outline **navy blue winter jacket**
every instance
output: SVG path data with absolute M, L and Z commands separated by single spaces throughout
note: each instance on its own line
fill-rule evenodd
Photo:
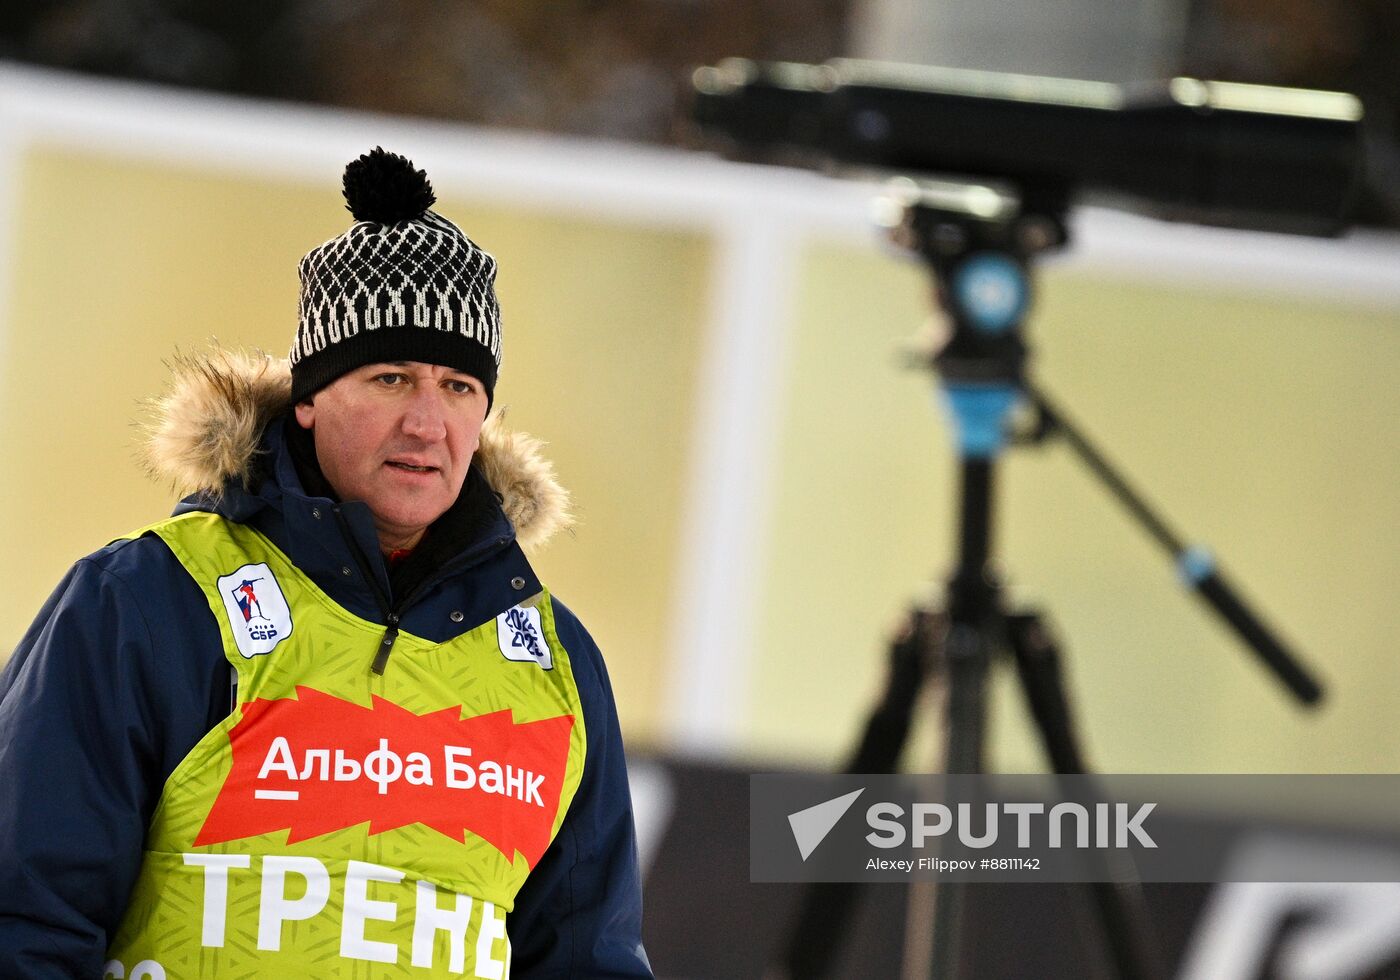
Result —
M 195 743 L 230 711 L 230 673 L 218 627 L 202 591 L 160 539 L 150 535 L 109 545 L 76 563 L 46 603 L 0 676 L 0 978 L 101 978 L 109 938 L 121 920 L 140 867 L 145 833 L 165 781 Z M 640 886 L 623 748 L 609 682 L 599 650 L 574 615 L 555 600 L 557 628 L 571 659 L 584 713 L 588 749 L 582 782 L 558 835 L 523 887 L 508 921 L 514 977 L 651 977 L 640 937 Z M 253 490 L 230 478 L 221 501 L 190 497 L 177 510 L 208 509 L 262 531 L 328 595 L 358 617 L 384 623 L 391 589 L 367 506 L 305 495 L 278 421 L 263 425 Z M 403 630 L 440 643 L 472 628 L 540 588 L 504 511 L 474 462 L 467 489 L 483 501 L 473 540 L 443 570 L 414 589 L 400 615 Z M 246 370 L 230 361 L 223 370 Z

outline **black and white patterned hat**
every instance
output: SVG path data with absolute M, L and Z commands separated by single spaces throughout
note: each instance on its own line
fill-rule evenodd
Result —
M 345 233 L 308 252 L 300 262 L 299 327 L 290 352 L 294 401 L 303 401 L 350 370 L 378 361 L 417 361 L 448 366 L 474 376 L 484 384 L 489 400 L 493 395 L 501 358 L 499 309 L 495 292 L 496 262 L 453 223 L 430 209 L 436 199 L 425 173 L 402 156 L 377 148 L 346 165 L 343 192 L 356 223 Z

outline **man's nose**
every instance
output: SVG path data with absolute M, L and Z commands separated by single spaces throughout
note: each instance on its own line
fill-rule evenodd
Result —
M 433 386 L 421 386 L 414 391 L 406 408 L 402 423 L 403 431 L 408 435 L 430 442 L 435 442 L 445 438 L 446 431 L 445 418 L 445 410 L 438 393 Z

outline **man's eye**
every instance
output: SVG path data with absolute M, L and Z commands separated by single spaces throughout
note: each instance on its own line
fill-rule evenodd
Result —
M 475 390 L 474 386 L 469 382 L 457 380 L 449 380 L 447 383 L 450 390 L 459 394 L 468 394 Z
M 383 384 L 391 386 L 397 385 L 401 383 L 405 380 L 405 376 L 397 373 L 386 373 L 375 376 L 374 380 Z

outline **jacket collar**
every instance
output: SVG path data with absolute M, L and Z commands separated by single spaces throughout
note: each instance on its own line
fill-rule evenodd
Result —
M 264 355 L 216 347 L 200 353 L 176 355 L 172 363 L 172 380 L 166 393 L 150 403 L 142 456 L 147 472 L 182 495 L 194 494 L 200 508 L 215 510 L 234 520 L 246 520 L 278 496 L 282 508 L 314 510 L 315 502 L 303 492 L 279 427 L 271 422 L 291 409 L 289 362 Z M 498 498 L 503 515 L 523 548 L 538 549 L 556 532 L 571 525 L 568 494 L 557 482 L 551 465 L 541 454 L 542 444 L 532 437 L 503 429 L 499 411 L 487 421 L 472 468 Z M 367 524 L 372 532 L 367 506 L 350 502 L 342 506 L 358 540 Z M 371 537 L 367 547 L 377 550 Z
M 184 499 L 174 512 L 211 511 L 261 531 L 332 598 L 368 618 L 398 608 L 421 587 L 438 580 L 451 570 L 469 567 L 510 544 L 516 534 L 485 478 L 473 467 L 456 505 L 432 526 L 419 549 L 432 549 L 409 567 L 390 570 L 380 554 L 371 512 L 363 502 L 342 502 L 304 491 L 283 424 L 276 420 L 266 428 L 261 446 L 266 458 L 252 489 L 232 481 L 219 496 L 199 492 Z M 362 580 L 367 572 L 374 581 Z

